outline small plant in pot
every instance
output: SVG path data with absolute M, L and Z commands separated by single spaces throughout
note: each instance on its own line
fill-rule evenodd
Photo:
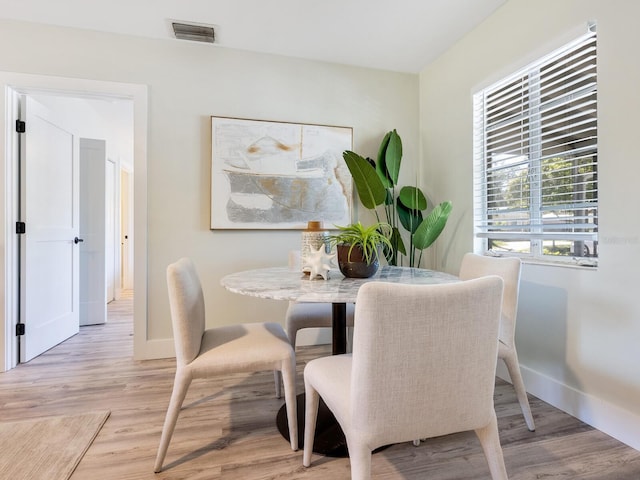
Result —
M 339 232 L 329 237 L 332 244 L 336 246 L 338 265 L 343 275 L 352 278 L 367 278 L 375 274 L 379 266 L 379 254 L 381 247 L 390 247 L 391 243 L 389 238 L 392 230 L 389 224 L 378 222 L 367 227 L 358 222 L 345 226 L 336 226 Z

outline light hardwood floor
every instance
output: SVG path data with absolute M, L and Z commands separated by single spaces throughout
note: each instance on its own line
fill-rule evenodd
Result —
M 231 376 L 212 381 L 195 381 L 189 392 L 168 452 L 164 472 L 153 474 L 153 465 L 161 429 L 173 382 L 174 360 L 133 361 L 132 356 L 132 307 L 130 297 L 109 305 L 109 322 L 103 326 L 82 327 L 79 334 L 30 362 L 0 375 L 0 421 L 108 409 L 111 415 L 70 480 L 215 479 L 301 479 L 340 480 L 349 478 L 349 460 L 316 456 L 310 469 L 301 466 L 302 451 L 293 452 L 275 428 L 275 416 L 282 402 L 274 397 L 272 372 Z M 555 479 L 640 480 L 640 453 L 533 397 L 531 403 L 537 429 L 533 434 L 527 430 L 511 386 L 498 379 L 495 400 L 506 465 L 511 480 Z M 477 439 L 470 432 L 428 440 L 416 448 L 410 443 L 393 446 L 373 456 L 373 479 L 477 480 L 491 478 Z M 330 353 L 326 346 L 298 348 L 298 389 L 303 391 L 302 368 L 309 359 Z

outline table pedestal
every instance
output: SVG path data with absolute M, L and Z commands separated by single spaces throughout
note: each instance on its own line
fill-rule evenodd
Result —
M 319 454 L 331 457 L 348 457 L 347 443 L 343 432 L 337 421 L 322 399 L 320 397 L 314 442 L 313 452 Z M 298 446 L 301 451 L 304 446 L 305 406 L 306 394 L 298 394 L 297 399 L 298 439 Z M 285 405 L 283 405 L 278 412 L 276 419 L 276 424 L 279 431 L 283 437 L 289 440 L 288 420 Z
M 346 353 L 347 342 L 346 338 L 346 303 L 332 303 L 332 354 L 337 355 Z

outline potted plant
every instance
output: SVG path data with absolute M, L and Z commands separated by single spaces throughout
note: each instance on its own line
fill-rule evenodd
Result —
M 346 226 L 336 226 L 338 233 L 329 237 L 331 244 L 336 246 L 339 269 L 346 277 L 357 278 L 367 278 L 375 274 L 379 266 L 379 250 L 384 247 L 391 248 L 390 236 L 392 231 L 390 225 L 382 222 L 378 222 L 367 227 L 363 226 L 360 221 Z
M 423 250 L 429 247 L 438 237 L 444 228 L 452 209 L 451 202 L 445 201 L 435 206 L 427 216 L 427 198 L 417 186 L 398 186 L 398 181 L 402 156 L 402 142 L 395 129 L 386 134 L 380 145 L 376 162 L 369 158 L 365 158 L 351 151 L 344 151 L 343 157 L 352 176 L 360 201 L 364 207 L 373 211 L 379 221 L 378 207 L 383 206 L 387 222 L 391 226 L 390 247 L 385 245 L 384 253 L 390 265 L 401 265 L 400 255 L 408 255 L 409 267 L 419 266 Z M 400 232 L 400 226 L 408 233 L 409 245 L 406 247 Z

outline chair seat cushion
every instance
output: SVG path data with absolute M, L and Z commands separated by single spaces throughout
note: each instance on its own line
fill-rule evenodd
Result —
M 313 385 L 341 425 L 345 424 L 349 418 L 351 395 L 351 386 L 352 354 L 343 354 L 313 359 L 305 366 L 304 375 L 306 381 Z
M 247 323 L 213 328 L 205 331 L 202 340 L 201 347 L 198 357 L 188 365 L 194 377 L 219 373 L 276 369 L 281 365 L 283 360 L 292 360 L 294 356 L 293 350 L 281 325 L 274 323 Z

